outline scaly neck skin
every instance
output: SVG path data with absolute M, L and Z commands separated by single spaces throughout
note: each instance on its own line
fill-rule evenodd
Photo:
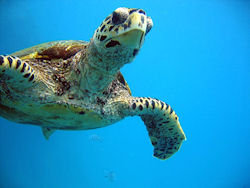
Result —
M 119 53 L 104 53 L 99 49 L 97 48 L 93 42 L 91 40 L 88 46 L 88 49 L 80 64 L 81 74 L 81 80 L 80 87 L 83 91 L 87 90 L 92 93 L 97 93 L 103 91 L 114 79 L 120 69 L 126 62 L 121 56 L 123 54 Z

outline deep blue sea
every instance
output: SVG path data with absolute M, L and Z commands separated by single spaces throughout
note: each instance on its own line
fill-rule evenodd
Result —
M 146 38 L 145 43 L 135 61 L 120 69 L 131 88 L 133 96 L 144 96 L 158 98 L 170 104 L 179 116 L 182 127 L 187 137 L 180 150 L 168 160 L 162 161 L 152 156 L 153 150 L 145 126 L 139 117 L 129 117 L 111 126 L 99 129 L 84 131 L 56 131 L 48 141 L 44 139 L 40 127 L 19 124 L 0 118 L 0 188 L 184 188 L 250 188 L 250 1 L 244 0 L 133 0 L 126 1 L 116 0 L 45 0 L 41 1 L 31 0 L 0 0 L 0 54 L 8 54 L 41 43 L 57 40 L 89 40 L 104 18 L 118 7 L 132 7 L 144 9 L 153 20 L 154 26 Z

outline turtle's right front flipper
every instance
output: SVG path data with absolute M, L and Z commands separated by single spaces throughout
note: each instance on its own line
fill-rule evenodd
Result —
M 123 110 L 120 112 L 126 116 L 132 116 L 139 115 L 145 123 L 152 144 L 154 147 L 154 156 L 160 159 L 166 159 L 170 157 L 179 150 L 182 143 L 186 138 L 184 133 L 180 125 L 179 120 L 176 114 L 170 106 L 164 102 L 156 99 L 143 97 L 130 97 L 127 99 L 121 101 L 122 106 Z
M 0 55 L 0 90 L 4 91 L 4 87 L 9 87 L 15 91 L 19 92 L 24 90 L 34 84 L 37 78 L 37 75 L 32 67 L 27 63 L 16 57 L 12 56 L 4 55 Z

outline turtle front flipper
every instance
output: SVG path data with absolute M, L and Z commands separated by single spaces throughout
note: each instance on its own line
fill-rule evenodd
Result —
M 6 85 L 6 87 L 10 87 L 15 91 L 22 91 L 33 84 L 37 78 L 37 75 L 31 66 L 17 57 L 5 55 L 0 55 L 0 82 L 1 86 Z M 3 89 L 0 88 L 2 91 Z
M 125 109 L 125 114 L 130 116 L 139 115 L 144 122 L 148 131 L 151 142 L 154 147 L 154 156 L 160 159 L 166 159 L 172 156 L 176 152 L 178 151 L 182 143 L 186 138 L 184 133 L 180 125 L 177 115 L 169 105 L 157 99 L 147 98 L 132 97 L 127 102 Z
M 38 72 L 33 69 L 28 63 L 29 62 L 25 61 L 13 56 L 0 55 L 0 116 L 1 116 L 9 120 L 21 123 L 35 124 L 39 124 L 39 120 L 37 118 L 33 118 L 32 114 L 37 111 L 33 109 L 34 100 L 34 96 L 37 96 L 33 89 L 37 86 L 38 80 Z

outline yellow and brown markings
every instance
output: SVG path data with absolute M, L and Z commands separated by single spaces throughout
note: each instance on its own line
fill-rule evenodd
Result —
M 19 52 L 14 53 L 13 55 L 17 55 L 20 59 L 24 60 L 35 59 L 42 59 L 47 60 L 58 59 L 62 59 L 64 60 L 69 58 L 73 56 L 78 52 L 85 49 L 87 45 L 82 42 L 72 41 L 57 41 L 59 42 L 55 42 L 47 43 L 36 46 L 26 49 L 23 50 Z
M 81 50 L 82 50 L 82 46 L 54 46 L 53 48 L 49 48 L 39 53 L 39 55 L 43 57 L 45 59 L 64 59 L 64 60 L 69 58 L 73 56 L 78 52 Z
M 7 70 L 15 70 L 23 76 L 23 78 L 27 79 L 27 81 L 32 82 L 34 82 L 36 78 L 35 72 L 34 71 L 30 65 L 20 59 L 16 57 L 5 55 L 0 55 L 0 68 L 1 72 L 5 72 Z
M 50 58 L 47 56 L 48 57 L 40 55 L 39 56 L 38 52 L 33 52 L 33 53 L 20 57 L 21 60 L 34 59 L 39 59 L 45 57 L 46 58 Z

